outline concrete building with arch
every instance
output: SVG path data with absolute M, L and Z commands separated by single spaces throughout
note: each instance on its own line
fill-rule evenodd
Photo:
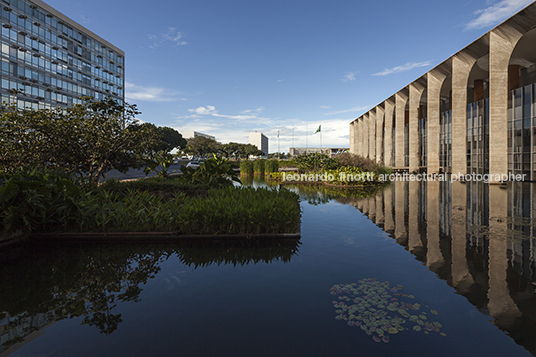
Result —
M 490 178 L 510 174 L 524 174 L 526 180 L 536 180 L 536 1 L 478 39 L 350 123 L 350 152 L 369 158 L 394 169 L 412 172 L 467 174 L 490 174 Z

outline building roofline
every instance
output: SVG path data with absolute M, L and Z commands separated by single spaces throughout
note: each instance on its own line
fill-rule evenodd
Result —
M 466 46 L 449 57 L 409 83 L 385 99 L 379 103 L 373 106 L 368 110 L 361 115 L 350 121 L 353 122 L 359 119 L 376 107 L 382 105 L 386 101 L 392 98 L 398 93 L 408 88 L 411 84 L 416 82 L 424 78 L 427 74 L 436 70 L 440 71 L 451 59 L 457 55 L 461 54 L 466 51 L 473 46 L 476 46 L 483 41 L 486 41 L 486 37 L 493 31 L 511 24 L 516 23 L 516 19 L 521 17 L 521 16 L 528 8 L 532 7 L 536 7 L 536 0 L 521 9 L 516 13 L 491 29 Z
M 79 30 L 85 33 L 88 33 L 97 40 L 111 49 L 115 51 L 119 54 L 124 57 L 125 53 L 120 49 L 104 39 L 85 27 L 78 23 L 52 7 L 40 0 L 26 0 L 31 3 L 32 3 L 46 11 L 62 20 L 78 30 Z

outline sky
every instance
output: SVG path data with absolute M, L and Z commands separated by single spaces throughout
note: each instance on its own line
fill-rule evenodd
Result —
M 182 131 L 192 130 L 215 136 L 218 141 L 248 143 L 248 132 L 253 131 L 263 132 L 269 139 L 269 152 L 288 152 L 288 147 L 349 147 L 349 123 L 480 37 L 491 29 L 529 4 L 534 0 L 455 0 L 441 1 L 419 0 L 396 1 L 322 0 L 120 0 L 43 0 L 48 4 L 125 52 L 126 100 L 141 111 L 140 120 Z M 321 133 L 314 133 L 321 125 Z

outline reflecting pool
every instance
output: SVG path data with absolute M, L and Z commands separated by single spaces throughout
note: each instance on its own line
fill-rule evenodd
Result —
M 185 243 L 169 245 L 84 245 L 22 246 L 2 253 L 0 257 L 0 356 L 176 356 L 346 356 L 352 354 L 363 356 L 536 356 L 536 184 L 511 184 L 507 187 L 455 182 L 396 182 L 386 187 L 343 191 L 321 186 L 287 186 L 302 196 L 302 238 L 298 241 Z

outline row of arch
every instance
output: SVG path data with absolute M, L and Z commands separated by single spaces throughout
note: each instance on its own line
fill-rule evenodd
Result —
M 479 173 L 494 175 L 515 174 L 526 174 L 525 179 L 536 179 L 536 98 L 535 93 L 536 71 L 536 1 L 439 65 L 350 123 L 350 151 L 390 167 L 411 172 L 424 171 L 428 173 L 451 172 L 456 174 Z

